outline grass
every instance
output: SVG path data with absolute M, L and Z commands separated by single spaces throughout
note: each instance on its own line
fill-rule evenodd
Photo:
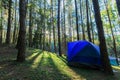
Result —
M 119 75 L 120 77 L 120 67 L 118 66 L 113 66 L 113 68 L 115 71 L 115 75 L 113 76 L 109 76 L 104 74 L 102 71 L 89 69 L 83 68 L 79 68 L 71 67 L 66 64 L 66 60 L 65 57 L 60 57 L 53 53 L 47 52 L 48 51 L 43 51 L 36 49 L 31 49 L 27 50 L 26 57 L 26 61 L 23 63 L 19 63 L 13 60 L 15 60 L 16 59 L 17 51 L 13 49 L 8 49 L 6 48 L 2 49 L 0 48 L 0 80 L 120 80 Z

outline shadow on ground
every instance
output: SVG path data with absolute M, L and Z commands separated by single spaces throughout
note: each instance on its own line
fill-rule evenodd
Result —
M 27 55 L 27 59 L 26 62 L 22 63 L 19 63 L 14 60 L 13 59 L 14 56 L 11 55 L 10 57 L 12 57 L 10 61 L 10 58 L 8 61 L 7 58 L 3 61 L 4 60 L 0 61 L 0 80 L 70 80 L 69 76 L 65 75 L 65 74 L 60 72 L 57 68 L 57 67 L 54 63 L 51 57 L 50 53 L 39 51 L 41 50 L 38 50 L 34 51 L 30 51 L 33 52 Z
M 0 53 L 0 80 L 120 80 L 119 75 L 120 77 L 120 68 L 118 67 L 114 67 L 117 72 L 115 72 L 115 76 L 110 76 L 106 75 L 102 72 L 98 70 L 97 70 L 82 68 L 71 67 L 67 65 L 67 62 L 65 57 L 60 57 L 55 54 L 45 51 L 37 50 L 39 49 L 36 49 L 32 50 L 28 50 L 26 57 L 27 57 L 25 62 L 23 63 L 19 63 L 15 61 L 16 57 L 16 53 L 10 55 L 9 53 L 9 59 L 7 55 L 6 57 L 4 56 L 1 61 L 1 57 L 2 57 Z M 5 53 L 4 55 L 6 55 Z
M 77 66 L 69 66 L 67 63 L 67 59 L 66 58 L 62 56 L 63 57 L 58 56 L 59 59 L 64 63 L 72 70 L 73 70 L 73 72 L 85 78 L 85 80 L 120 80 L 119 75 L 120 77 L 120 66 L 113 66 L 113 71 L 115 75 L 113 76 L 108 75 L 104 74 L 104 72 L 102 70 L 90 68 L 91 67 L 81 66 L 77 67 L 79 66 L 75 67 Z

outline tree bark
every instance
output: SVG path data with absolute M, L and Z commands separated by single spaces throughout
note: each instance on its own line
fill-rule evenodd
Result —
M 43 50 L 45 50 L 46 38 L 46 33 L 45 35 L 46 29 L 46 21 L 45 23 L 46 19 L 45 16 L 46 18 L 46 0 L 44 0 L 44 22 L 43 26 L 44 24 L 43 33 L 44 33 L 43 36 Z
M 6 37 L 6 44 L 10 44 L 11 39 L 10 41 L 11 28 L 11 12 L 12 0 L 9 0 L 9 4 L 8 15 L 8 24 Z
M 94 27 L 92 23 L 92 16 L 91 11 L 91 7 L 89 8 L 90 18 L 91 30 L 92 34 L 91 32 L 92 38 L 92 43 L 94 43 L 94 28 L 92 27 Z
M 116 42 L 115 37 L 113 32 L 111 20 L 108 8 L 107 2 L 105 2 L 105 0 L 104 1 L 104 3 L 106 8 L 108 19 L 109 23 L 112 36 L 113 44 L 113 48 L 115 55 L 117 64 L 119 64 L 117 52 L 116 46 Z
M 15 0 L 15 21 L 14 26 L 13 39 L 13 44 L 16 43 L 16 28 L 17 24 L 16 13 L 17 1 L 18 0 Z
M 119 16 L 120 16 L 120 0 L 116 0 L 117 7 Z
M 58 30 L 58 40 L 59 52 L 59 56 L 62 56 L 61 51 L 61 42 L 60 37 L 61 39 L 60 32 L 60 0 L 58 0 L 58 18 L 57 22 Z
M 69 32 L 69 41 L 73 41 L 72 36 L 73 31 L 72 30 L 72 22 L 71 17 L 72 19 L 71 14 L 69 10 L 68 14 L 69 26 L 69 30 L 68 28 Z
M 86 14 L 87 18 L 87 27 L 88 39 L 91 43 L 92 42 L 90 29 L 89 20 L 89 15 L 88 6 L 89 8 L 88 0 L 86 0 L 86 12 L 87 16 Z
M 81 17 L 80 15 L 81 22 L 82 32 L 82 39 L 85 40 L 85 32 L 83 22 L 83 17 L 82 4 L 82 0 L 80 0 L 80 13 Z
M 20 62 L 21 62 L 25 61 L 25 57 L 26 47 L 26 43 L 25 45 L 26 41 L 25 37 L 26 35 L 26 24 L 25 26 L 26 18 L 26 7 L 27 9 L 26 4 L 27 6 L 26 2 L 27 4 L 26 0 L 20 0 L 19 3 L 19 13 L 20 17 L 19 20 L 20 24 L 19 35 L 19 39 L 18 37 L 19 41 L 19 43 L 18 47 L 19 45 L 18 50 L 17 61 Z
M 1 6 L 1 19 L 0 30 L 0 44 L 2 44 L 3 32 L 3 26 L 2 24 L 3 20 L 2 22 L 3 16 L 2 18 L 3 14 L 3 11 L 2 10 L 3 10 Z M 2 0 L 1 3 L 2 5 Z
M 67 50 L 67 46 L 66 35 L 66 16 L 65 5 L 65 1 L 63 0 L 63 7 L 64 19 L 64 28 L 63 26 L 64 30 L 64 34 L 63 32 L 64 38 L 64 48 L 63 46 L 64 50 L 64 54 L 66 54 Z
M 108 58 L 107 47 L 106 48 L 106 43 L 104 35 L 103 24 L 102 23 L 100 11 L 99 6 L 98 0 L 92 0 L 94 8 L 95 15 L 95 19 L 97 27 L 98 35 L 100 43 L 99 47 L 100 45 L 100 49 L 102 64 L 104 65 L 102 65 L 104 70 L 107 74 L 112 75 L 114 74 L 112 70 L 112 68 L 110 64 L 110 62 Z
M 76 13 L 75 11 L 76 15 L 76 26 L 77 36 L 77 40 L 80 40 L 79 35 L 79 31 L 78 20 L 78 16 L 77 5 L 77 1 L 75 0 L 75 9 Z
M 29 17 L 29 47 L 32 47 L 32 6 L 30 6 Z

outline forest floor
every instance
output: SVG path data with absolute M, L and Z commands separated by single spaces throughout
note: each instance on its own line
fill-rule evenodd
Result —
M 120 66 L 113 66 L 113 68 L 115 75 L 113 76 L 105 75 L 102 71 L 98 70 L 89 69 L 83 68 L 79 68 L 71 67 L 66 64 L 66 60 L 65 57 L 60 57 L 53 53 L 47 52 L 48 51 L 43 51 L 36 49 L 27 49 L 26 57 L 26 61 L 22 63 L 19 63 L 15 61 L 17 54 L 17 50 L 16 50 L 11 47 L 7 47 L 3 46 L 5 47 L 0 47 L 0 80 L 120 80 Z

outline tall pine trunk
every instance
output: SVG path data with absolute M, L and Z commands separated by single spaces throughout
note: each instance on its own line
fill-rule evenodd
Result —
M 58 0 L 58 18 L 57 22 L 58 30 L 58 41 L 59 51 L 59 55 L 62 56 L 61 51 L 61 42 L 60 37 L 61 39 L 60 32 L 60 0 Z
M 106 8 L 108 19 L 109 23 L 112 36 L 113 44 L 113 50 L 115 54 L 116 60 L 116 61 L 119 65 L 117 52 L 116 46 L 116 42 L 115 37 L 113 32 L 111 20 L 108 8 L 108 5 L 106 1 L 105 3 L 105 0 L 104 1 L 104 3 Z
M 44 21 L 43 26 L 44 24 L 43 33 L 44 33 L 43 36 L 43 50 L 45 50 L 46 38 L 46 33 L 45 35 L 46 29 L 46 17 L 45 19 L 46 15 L 46 0 L 44 0 Z
M 72 26 L 72 21 L 71 17 L 72 18 L 69 10 L 68 14 L 69 26 L 69 37 L 70 35 L 69 41 L 73 41 L 72 36 L 72 31 L 73 33 Z
M 12 0 L 9 0 L 9 4 L 8 15 L 8 24 L 6 37 L 6 44 L 10 44 L 11 38 L 10 40 L 11 28 L 11 10 L 12 4 Z
M 90 29 L 89 20 L 89 10 L 88 12 L 89 8 L 88 0 L 86 0 L 86 10 L 87 22 L 87 27 L 88 39 L 91 43 L 92 42 Z
M 119 16 L 120 16 L 120 0 L 116 0 L 117 7 Z
M 0 28 L 0 44 L 2 44 L 3 32 L 3 24 L 2 26 L 3 20 L 2 22 L 3 16 L 2 18 L 3 14 L 3 11 L 2 10 L 3 10 L 1 6 L 1 17 Z M 1 3 L 2 5 L 2 0 Z
M 108 74 L 113 75 L 112 66 L 111 68 L 110 62 L 108 56 L 107 50 L 106 43 L 104 35 L 104 31 L 102 22 L 101 17 L 99 5 L 98 0 L 92 0 L 94 8 L 95 15 L 95 19 L 97 27 L 98 35 L 100 43 L 99 47 L 100 45 L 100 50 L 102 63 L 103 65 L 102 64 L 104 71 Z
M 77 5 L 77 1 L 75 0 L 75 9 L 76 13 L 75 11 L 76 17 L 76 26 L 77 36 L 77 40 L 80 40 L 79 35 L 79 31 L 78 18 L 78 14 Z
M 29 47 L 32 47 L 32 6 L 30 6 L 29 13 Z
M 80 0 L 80 13 L 81 17 L 80 15 L 81 22 L 82 32 L 82 39 L 85 40 L 85 32 L 83 22 L 83 17 L 82 4 L 82 0 Z
M 63 26 L 64 30 L 64 34 L 63 32 L 64 38 L 64 53 L 66 54 L 67 49 L 67 45 L 66 36 L 66 16 L 65 5 L 65 1 L 63 0 L 63 7 L 64 19 L 64 28 Z
M 17 39 L 16 34 L 16 33 L 17 27 L 16 29 L 17 25 L 17 17 L 16 13 L 17 7 L 16 9 L 17 5 L 17 0 L 15 0 L 15 20 L 14 25 L 13 38 L 13 43 L 16 43 L 16 37 Z
M 53 15 L 53 9 L 54 11 L 53 4 L 53 0 L 51 0 L 52 12 L 52 25 L 53 31 L 53 35 L 54 47 L 54 52 L 56 52 L 56 41 L 55 32 L 55 28 Z
M 91 11 L 91 7 L 89 7 L 90 19 L 91 30 L 92 40 L 93 44 L 94 42 L 94 28 L 92 27 L 94 27 L 92 23 L 92 16 Z
M 27 4 L 26 0 L 20 0 L 19 3 L 19 13 L 20 17 L 19 20 L 20 24 L 19 35 L 18 40 L 19 38 L 19 43 L 18 47 L 19 45 L 18 50 L 17 61 L 20 62 L 21 62 L 25 61 L 25 57 L 26 47 L 26 43 L 25 45 L 26 41 L 25 37 L 26 35 L 26 24 L 25 26 L 26 18 L 26 4 L 27 6 L 26 2 Z

